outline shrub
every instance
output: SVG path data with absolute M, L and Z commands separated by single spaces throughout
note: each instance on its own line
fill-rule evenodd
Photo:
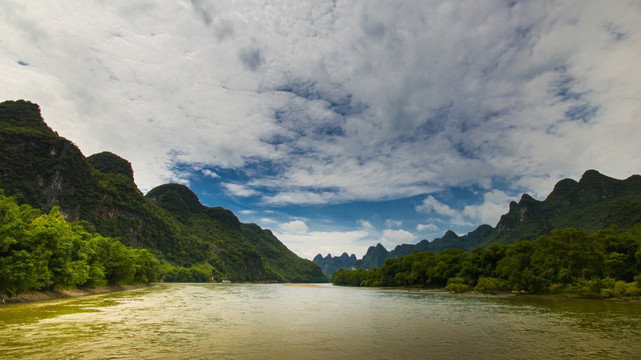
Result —
M 477 284 L 474 289 L 476 291 L 480 293 L 487 294 L 495 294 L 501 290 L 501 285 L 498 279 L 489 277 L 479 277 Z
M 455 293 L 463 293 L 468 292 L 472 290 L 472 287 L 468 285 L 463 283 L 464 281 L 462 278 L 458 277 L 454 277 L 449 279 L 447 284 L 444 289 L 447 291 Z

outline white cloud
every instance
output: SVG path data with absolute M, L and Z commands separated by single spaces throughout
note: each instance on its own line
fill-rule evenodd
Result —
M 240 213 L 244 215 L 251 215 L 256 213 L 256 211 L 254 210 L 241 210 Z
M 169 181 L 189 182 L 189 178 L 175 165 L 196 163 L 213 168 L 245 169 L 249 163 L 267 164 L 268 171 L 257 170 L 245 184 L 229 184 L 228 191 L 238 196 L 258 195 L 255 184 L 269 188 L 265 204 L 319 204 L 399 198 L 431 193 L 453 186 L 478 185 L 490 191 L 498 178 L 510 186 L 500 191 L 545 194 L 559 177 L 577 177 L 590 167 L 621 179 L 641 171 L 638 163 L 641 74 L 637 68 L 641 58 L 641 10 L 635 1 L 502 2 L 405 1 L 401 4 L 372 0 L 341 2 L 327 1 L 279 2 L 196 2 L 154 3 L 57 1 L 51 4 L 8 0 L 0 2 L 2 43 L 0 50 L 0 99 L 28 98 L 40 104 L 46 121 L 62 135 L 76 142 L 86 155 L 108 149 L 132 161 L 138 185 L 144 190 Z M 431 210 L 456 219 L 446 205 Z
M 509 210 L 508 206 L 510 201 L 517 199 L 513 196 L 509 196 L 505 192 L 498 190 L 493 190 L 483 194 L 483 203 L 479 205 L 467 205 L 461 210 L 457 210 L 437 200 L 431 195 L 424 199 L 421 205 L 416 205 L 415 210 L 433 216 L 444 217 L 444 221 L 450 226 L 467 227 L 479 225 L 483 223 L 494 225 L 498 220 L 500 216 Z M 422 230 L 426 230 L 432 227 L 437 228 L 432 224 L 427 225 L 418 225 Z
M 228 192 L 234 195 L 244 197 L 253 196 L 258 194 L 258 192 L 257 191 L 247 187 L 247 186 L 240 184 L 226 183 L 221 184 L 226 188 Z
M 518 201 L 519 197 L 511 196 L 500 190 L 494 190 L 483 195 L 483 203 L 479 205 L 466 205 L 463 211 L 464 216 L 468 218 L 473 222 L 477 224 L 488 224 L 495 227 L 501 216 L 509 211 L 509 205 L 510 201 Z
M 438 229 L 440 228 L 436 225 L 431 223 L 429 224 L 418 224 L 417 227 L 417 231 L 422 232 L 426 231 L 433 232 L 440 230 Z
M 294 220 L 289 222 L 281 224 L 279 226 L 280 231 L 285 232 L 283 233 L 299 234 L 303 234 L 307 233 L 309 229 L 305 222 L 300 220 Z
M 279 223 L 275 220 L 270 218 L 261 218 L 259 221 L 263 227 L 269 227 L 274 224 L 275 224 Z
M 331 253 L 335 256 L 340 256 L 344 251 L 351 255 L 354 254 L 359 258 L 363 256 L 368 248 L 373 243 L 368 238 L 369 232 L 361 230 L 354 231 L 332 231 L 326 232 L 318 231 L 314 231 L 303 234 L 280 232 L 274 233 L 288 248 L 298 255 L 311 260 L 318 254 L 326 255 Z
M 219 178 L 220 176 L 214 172 L 208 169 L 203 169 L 202 172 L 205 176 L 212 178 Z
M 327 191 L 323 192 L 318 192 L 302 190 L 300 191 L 283 191 L 271 196 L 264 196 L 263 201 L 267 204 L 274 204 L 278 205 L 287 204 L 320 204 L 333 203 L 340 197 L 335 193 Z
M 372 231 L 375 229 L 371 222 L 360 218 L 359 223 L 363 229 L 370 231 Z
M 397 227 L 401 227 L 403 223 L 401 220 L 387 219 L 385 222 L 385 226 L 389 228 Z
M 422 204 L 415 207 L 416 211 L 423 212 L 428 214 L 435 213 L 439 215 L 450 217 L 455 217 L 459 215 L 459 213 L 445 204 L 440 202 L 431 195 L 424 199 Z
M 412 243 L 418 238 L 415 235 L 405 230 L 400 229 L 396 230 L 389 229 L 385 229 L 382 233 L 382 237 L 380 240 L 381 244 L 389 250 L 393 249 L 397 245 L 407 243 Z

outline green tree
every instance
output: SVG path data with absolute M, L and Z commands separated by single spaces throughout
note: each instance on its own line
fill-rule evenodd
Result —
M 160 262 L 146 249 L 141 249 L 137 251 L 137 255 L 135 265 L 136 270 L 134 280 L 137 283 L 149 283 L 158 281 Z
M 580 279 L 590 279 L 594 277 L 600 277 L 603 269 L 603 252 L 593 237 L 581 230 L 572 228 L 553 230 L 550 236 L 542 236 L 536 240 L 536 248 L 532 256 L 533 269 L 549 284 L 554 283 L 568 284 Z
M 489 277 L 480 277 L 477 282 L 477 284 L 474 288 L 474 291 L 485 294 L 497 294 L 501 289 L 501 283 L 498 279 Z
M 520 241 L 509 246 L 505 253 L 505 257 L 497 263 L 496 272 L 498 276 L 506 281 L 506 285 L 515 290 L 525 290 L 529 289 L 531 280 L 533 276 L 531 268 L 531 257 L 534 250 L 534 246 L 533 242 L 527 241 Z
M 42 257 L 35 256 L 28 241 L 28 225 L 39 215 L 39 211 L 32 209 L 29 205 L 18 206 L 13 198 L 4 196 L 0 189 L 0 293 L 6 293 L 14 295 L 20 292 L 45 287 L 48 275 L 47 265 Z
M 468 292 L 472 290 L 472 287 L 464 283 L 464 279 L 459 277 L 454 277 L 449 279 L 448 280 L 447 284 L 444 289 L 444 290 L 455 293 L 463 293 Z
M 33 220 L 30 225 L 28 233 L 32 254 L 39 256 L 47 263 L 49 278 L 46 286 L 52 288 L 72 288 L 83 284 L 87 281 L 89 268 L 87 264 L 76 256 L 81 245 L 81 238 L 75 234 L 71 225 L 65 221 L 58 208 L 54 207 L 49 214 L 44 214 Z
M 110 244 L 108 245 L 107 258 L 105 265 L 106 273 L 109 284 L 113 285 L 130 284 L 134 282 L 136 271 L 136 257 L 132 250 L 116 240 L 111 240 Z

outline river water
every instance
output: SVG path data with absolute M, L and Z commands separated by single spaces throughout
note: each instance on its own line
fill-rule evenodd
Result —
M 160 284 L 152 287 L 130 291 L 24 304 L 0 305 L 0 359 L 329 359 L 641 359 L 641 304 L 590 300 L 456 295 L 423 291 L 336 287 L 329 285 L 298 286 L 283 284 L 256 285 L 218 284 Z

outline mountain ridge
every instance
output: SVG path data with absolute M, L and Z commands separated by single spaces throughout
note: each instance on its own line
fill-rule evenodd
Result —
M 574 227 L 588 232 L 592 232 L 614 226 L 624 231 L 641 221 L 641 175 L 634 175 L 622 180 L 612 178 L 592 169 L 585 171 L 579 181 L 567 178 L 558 181 L 551 193 L 542 201 L 537 200 L 528 194 L 523 194 L 518 202 L 510 202 L 508 212 L 501 216 L 495 227 L 484 224 L 467 234 L 460 236 L 449 229 L 441 238 L 437 238 L 429 242 L 425 239 L 415 244 L 402 244 L 383 255 L 379 248 L 374 258 L 370 253 L 374 247 L 370 247 L 361 260 L 352 255 L 353 261 L 338 261 L 329 254 L 324 257 L 317 255 L 313 260 L 324 270 L 326 275 L 330 276 L 342 266 L 347 269 L 380 267 L 388 259 L 408 255 L 415 251 L 422 251 L 440 252 L 447 249 L 461 249 L 469 251 L 496 243 L 501 244 L 513 243 L 522 240 L 533 240 L 542 235 L 549 235 L 552 229 Z

